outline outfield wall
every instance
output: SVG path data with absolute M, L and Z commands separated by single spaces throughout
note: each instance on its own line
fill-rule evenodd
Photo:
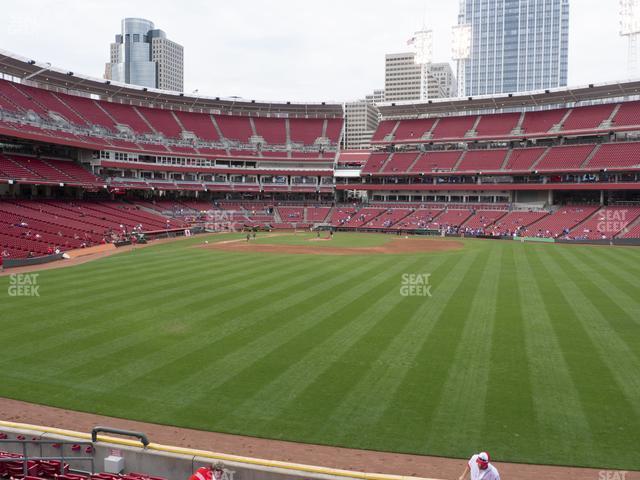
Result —
M 2 267 L 7 269 L 28 266 L 40 265 L 60 260 L 63 258 L 63 254 L 61 252 L 60 254 L 56 254 L 37 257 L 27 258 L 22 258 L 16 259 L 6 258 L 3 260 Z
M 592 245 L 601 245 L 624 246 L 640 246 L 640 239 L 620 238 L 609 240 L 573 240 L 559 239 L 555 240 L 556 243 L 567 244 Z
M 350 479 L 373 480 L 434 480 L 420 478 L 351 471 L 246 457 L 151 443 L 145 448 L 139 441 L 102 435 L 98 435 L 97 441 L 93 443 L 93 453 L 96 472 L 104 471 L 104 461 L 107 456 L 116 455 L 124 458 L 124 472 L 141 472 L 171 480 L 185 480 L 200 467 L 221 461 L 225 464 L 225 472 L 222 480 L 299 480 L 303 479 L 326 480 L 346 480 Z M 75 442 L 91 442 L 91 434 L 11 422 L 0 421 L 0 432 L 6 433 L 9 439 L 17 439 L 20 435 L 31 441 L 27 449 L 27 455 L 60 456 L 61 451 L 50 445 L 38 445 L 37 440 L 53 440 Z M 74 457 L 87 457 L 83 447 L 79 452 L 64 451 L 65 460 L 75 470 L 90 471 L 90 463 L 86 461 L 74 460 Z M 22 444 L 4 443 L 1 447 L 8 451 L 22 454 Z

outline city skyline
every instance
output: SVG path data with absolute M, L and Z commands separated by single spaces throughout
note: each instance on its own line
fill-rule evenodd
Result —
M 132 6 L 122 0 L 106 3 L 94 0 L 57 2 L 55 6 L 40 0 L 27 1 L 7 7 L 5 14 L 6 27 L 0 34 L 2 48 L 34 60 L 99 78 L 104 70 L 105 46 L 113 41 L 114 26 L 125 16 L 151 18 L 185 48 L 185 92 L 189 94 L 197 89 L 200 95 L 228 97 L 237 95 L 246 99 L 296 101 L 351 101 L 384 86 L 384 54 L 405 51 L 407 39 L 424 25 L 434 30 L 434 62 L 450 61 L 451 27 L 457 23 L 458 2 L 438 2 L 434 0 L 399 0 L 389 14 L 380 14 L 383 3 L 356 0 L 344 6 L 335 0 L 305 5 L 305 9 L 296 8 L 296 3 L 287 0 L 264 2 L 244 0 L 222 7 L 203 1 L 194 1 L 187 10 L 167 1 L 141 1 Z M 618 1 L 572 0 L 569 48 L 569 86 L 627 79 L 627 41 L 619 37 Z M 78 25 L 73 31 L 55 27 L 68 22 Z M 597 36 L 591 33 L 593 23 L 599 27 Z M 99 18 L 100 22 L 88 22 L 86 18 Z M 77 42 L 77 35 L 82 35 L 83 42 Z

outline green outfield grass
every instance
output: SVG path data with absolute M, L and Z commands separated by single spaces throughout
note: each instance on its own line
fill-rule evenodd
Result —
M 125 418 L 246 435 L 387 451 L 465 457 L 481 449 L 490 451 L 496 460 L 640 470 L 640 249 L 530 244 L 466 239 L 464 250 L 430 254 L 345 256 L 236 253 L 194 247 L 205 240 L 201 237 L 124 253 L 84 265 L 41 272 L 38 278 L 39 297 L 9 297 L 9 277 L 0 277 L 0 396 Z M 403 274 L 430 274 L 431 297 L 400 295 Z M 396 237 L 337 233 L 333 246 L 377 246 Z M 313 233 L 258 239 L 262 242 L 307 244 Z M 212 242 L 234 236 L 206 237 Z

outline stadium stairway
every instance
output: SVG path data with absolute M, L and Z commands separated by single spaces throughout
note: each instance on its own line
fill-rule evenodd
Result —
M 640 214 L 636 219 L 631 222 L 613 238 L 637 238 L 640 233 Z

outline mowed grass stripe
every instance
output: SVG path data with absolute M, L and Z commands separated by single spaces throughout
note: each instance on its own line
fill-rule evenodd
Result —
M 181 284 L 181 288 L 171 296 L 161 291 L 155 292 L 152 284 L 147 290 L 154 293 L 153 297 L 154 305 L 166 305 L 163 309 L 164 314 L 176 314 L 175 318 L 170 316 L 159 324 L 152 316 L 142 323 L 135 321 L 140 314 L 140 310 L 121 303 L 116 306 L 102 305 L 106 311 L 104 325 L 108 332 L 93 335 L 91 327 L 87 327 L 83 330 L 96 338 L 93 343 L 85 340 L 77 343 L 72 331 L 67 333 L 69 345 L 66 345 L 66 355 L 57 357 L 51 367 L 60 377 L 86 370 L 87 361 L 102 360 L 101 366 L 107 365 L 109 360 L 117 364 L 118 360 L 116 353 L 127 350 L 142 342 L 152 343 L 148 338 L 155 338 L 155 333 L 172 322 L 186 315 L 192 318 L 198 305 L 194 298 L 200 299 L 200 310 L 209 312 L 212 302 L 220 301 L 218 307 L 224 306 L 224 298 L 240 284 L 277 285 L 279 280 L 286 278 L 290 274 L 305 270 L 305 266 L 291 262 L 288 268 L 278 270 L 269 265 L 264 266 L 264 273 L 247 281 L 245 272 L 237 272 L 236 282 L 230 281 L 233 275 L 229 276 L 225 286 L 217 288 L 214 295 L 210 294 L 206 279 L 192 285 L 188 282 Z M 23 360 L 36 357 L 29 352 L 22 352 Z M 139 307 L 142 303 L 138 293 L 132 297 Z M 54 348 L 62 346 L 59 341 L 54 343 Z M 196 297 L 187 295 L 197 293 Z M 163 302 L 159 304 L 157 298 Z M 35 348 L 39 345 L 36 341 Z M 78 371 L 69 370 L 74 368 Z
M 95 308 L 85 309 L 86 321 L 73 330 L 67 327 L 78 323 L 78 315 L 72 312 L 74 307 L 67 305 L 52 312 L 51 326 L 28 334 L 31 339 L 30 348 L 25 348 L 25 344 L 14 343 L 15 354 L 8 348 L 9 355 L 5 356 L 5 361 L 15 361 L 15 355 L 28 361 L 35 352 L 39 355 L 50 353 L 54 354 L 68 347 L 67 351 L 68 355 L 62 358 L 53 356 L 60 361 L 66 360 L 74 365 L 77 361 L 71 356 L 78 355 L 87 360 L 86 351 L 95 349 L 96 343 L 105 343 L 131 330 L 140 331 L 143 327 L 142 323 L 147 324 L 147 330 L 155 328 L 154 319 L 148 319 L 144 322 L 140 322 L 139 318 L 145 319 L 136 307 L 141 304 L 141 298 L 146 297 L 142 290 L 122 292 L 128 300 L 116 303 L 99 303 Z M 145 290 L 147 297 L 152 294 L 159 299 L 155 306 L 167 305 L 176 306 L 173 302 L 181 297 L 182 291 L 175 292 L 171 295 L 157 284 L 146 284 Z M 233 284 L 233 266 L 228 266 L 220 272 L 228 273 L 228 284 Z M 184 291 L 194 288 L 188 282 L 181 284 Z M 201 282 L 202 288 L 207 288 L 207 282 Z M 243 276 L 237 281 L 245 281 Z M 153 334 L 153 329 L 145 333 Z
M 315 312 L 304 312 L 295 324 L 292 332 L 283 332 L 286 342 L 277 342 L 277 349 L 272 350 L 263 358 L 256 370 L 244 370 L 241 375 L 227 379 L 218 389 L 226 395 L 231 391 L 240 404 L 222 407 L 220 421 L 226 431 L 233 431 L 239 428 L 247 427 L 245 412 L 260 404 L 260 416 L 252 422 L 251 428 L 252 432 L 268 431 L 270 427 L 263 428 L 266 422 L 284 417 L 283 411 L 318 374 L 318 370 L 330 365 L 342 349 L 347 348 L 346 344 L 356 341 L 358 332 L 367 328 L 368 322 L 345 322 L 346 315 L 361 298 L 371 299 L 382 296 L 388 288 L 386 282 L 388 276 L 410 267 L 410 260 L 399 262 L 390 260 L 385 267 L 376 272 L 370 271 L 368 275 L 360 275 L 349 291 L 326 297 L 319 305 Z M 319 362 L 316 353 L 319 349 L 324 351 L 324 360 Z
M 592 260 L 597 261 L 605 262 L 616 268 L 616 270 L 632 278 L 640 275 L 640 254 L 637 247 L 588 247 L 577 249 L 576 250 L 583 253 L 588 253 Z
M 203 263 L 207 263 L 214 267 L 223 264 L 227 258 L 224 254 L 216 252 L 209 252 L 203 249 L 194 248 L 186 242 L 178 242 L 174 244 L 167 244 L 155 245 L 144 249 L 121 253 L 86 264 L 40 272 L 40 279 L 52 279 L 46 286 L 47 293 L 56 298 L 66 298 L 65 293 L 72 297 L 76 287 L 86 287 L 88 283 L 99 288 L 103 280 L 110 280 L 114 277 L 120 275 L 120 280 L 124 281 L 129 278 L 140 279 L 139 273 L 143 270 L 146 275 L 158 272 L 167 272 L 168 266 L 189 268 Z M 130 276 L 133 270 L 136 275 Z
M 206 258 L 205 254 L 199 259 L 188 251 L 177 250 L 168 257 L 164 255 L 155 254 L 151 255 L 143 255 L 137 251 L 133 252 L 122 252 L 109 257 L 96 260 L 85 264 L 38 272 L 40 279 L 52 279 L 50 283 L 45 285 L 49 294 L 56 297 L 71 292 L 76 288 L 85 286 L 89 284 L 99 286 L 104 279 L 109 279 L 114 276 L 130 273 L 133 269 L 137 270 L 142 264 L 148 272 L 166 270 L 167 263 L 182 261 L 194 265 Z M 0 283 L 8 283 L 8 277 L 0 277 Z M 159 247 L 154 246 L 144 250 L 145 252 Z
M 114 394 L 118 389 L 133 384 L 144 376 L 160 369 L 164 365 L 173 361 L 177 358 L 186 357 L 192 359 L 197 350 L 209 340 L 213 340 L 220 336 L 217 326 L 216 317 L 210 310 L 212 304 L 205 294 L 196 301 L 201 301 L 201 310 L 193 309 L 193 303 L 185 313 L 191 328 L 199 335 L 191 335 L 177 340 L 174 336 L 167 336 L 163 342 L 149 342 L 142 338 L 135 345 L 135 363 L 122 365 L 122 362 L 102 362 L 101 375 L 94 375 L 85 382 L 79 383 L 79 388 L 89 388 L 107 385 Z M 240 312 L 250 310 L 254 316 L 253 323 L 258 321 L 262 313 L 274 308 L 277 303 L 263 300 L 279 296 L 285 296 L 299 286 L 304 292 L 304 287 L 329 281 L 333 281 L 338 270 L 337 264 L 332 268 L 320 269 L 312 268 L 308 265 L 298 265 L 299 269 L 284 273 L 280 270 L 274 269 L 278 273 L 272 281 L 265 282 L 265 277 L 256 276 L 265 287 L 253 289 L 253 294 L 250 299 L 243 295 L 243 289 L 238 289 L 235 296 L 230 295 L 222 304 L 221 312 L 236 312 L 231 315 L 235 324 L 234 328 L 241 324 Z M 319 266 L 321 261 L 311 263 Z M 180 308 L 172 304 L 171 309 Z M 247 271 L 248 276 L 253 275 Z
M 195 368 L 189 358 L 182 359 L 169 366 L 169 371 L 181 379 L 164 392 L 183 398 L 185 401 L 177 403 L 178 410 L 175 415 L 188 412 L 199 404 L 210 405 L 217 392 L 224 392 L 225 396 L 230 394 L 225 384 L 231 381 L 245 385 L 249 385 L 252 391 L 259 388 L 261 381 L 268 381 L 269 376 L 264 377 L 260 372 L 268 364 L 267 357 L 291 343 L 291 339 L 303 335 L 323 319 L 321 315 L 326 308 L 326 298 L 333 298 L 331 305 L 350 295 L 358 286 L 358 278 L 391 265 L 392 261 L 364 263 L 353 259 L 345 275 L 335 275 L 333 280 L 313 285 L 305 289 L 305 285 L 299 283 L 292 291 L 298 290 L 305 295 L 281 299 L 281 308 L 276 309 L 261 317 L 259 322 L 228 337 L 214 340 L 213 349 L 193 352 L 197 355 L 208 355 L 208 359 Z M 250 384 L 237 378 L 244 374 L 253 377 Z M 301 304 L 313 304 L 314 308 L 301 308 Z M 221 411 L 217 410 L 216 416 L 222 415 Z M 242 399 L 244 395 L 233 394 Z M 235 322 L 243 319 L 236 317 Z
M 363 309 L 370 306 L 364 295 L 371 294 L 373 299 L 376 293 L 373 289 L 378 288 L 387 295 L 394 294 L 400 296 L 401 273 L 439 270 L 445 261 L 445 257 L 430 257 L 421 261 L 413 260 L 413 264 L 403 262 L 394 269 L 368 278 L 349 295 L 341 295 L 325 306 L 323 314 L 324 320 L 317 330 L 305 338 L 296 338 L 297 345 L 290 342 L 287 347 L 299 351 L 299 356 L 294 356 L 295 361 L 278 376 L 253 394 L 249 393 L 249 397 L 234 413 L 234 417 L 242 419 L 247 411 L 258 405 L 268 405 L 262 423 L 267 425 L 275 419 L 285 415 L 283 411 L 292 407 L 293 403 L 297 403 L 300 396 L 316 382 L 319 376 L 325 373 L 331 364 L 343 365 L 350 358 L 361 358 L 360 348 L 367 349 L 367 354 L 379 354 L 404 324 L 406 312 L 399 316 L 397 305 L 387 315 L 382 315 L 378 312 L 350 324 L 344 321 L 354 303 L 361 304 Z M 318 436 L 322 438 L 324 428 L 329 424 L 329 419 L 317 417 L 312 419 Z M 374 358 L 364 358 L 356 365 L 368 371 L 377 363 Z M 364 373 L 357 372 L 355 367 L 351 366 L 348 371 L 354 386 Z M 379 282 L 387 275 L 391 282 Z M 346 396 L 350 390 L 342 390 L 341 395 Z M 344 426 L 344 418 L 337 422 Z M 350 385 L 349 379 L 344 379 L 344 383 Z
M 610 297 L 615 297 L 616 304 L 622 308 L 627 308 L 631 306 L 632 312 L 627 311 L 636 322 L 640 323 L 640 318 L 637 318 L 637 314 L 640 310 L 640 286 L 638 283 L 638 276 L 629 273 L 623 269 L 613 265 L 609 262 L 597 255 L 588 254 L 582 251 L 574 250 L 572 251 L 559 252 L 576 264 L 576 266 L 584 268 L 588 273 L 588 278 L 593 278 L 597 283 L 600 288 L 606 288 Z M 640 262 L 640 257 L 636 260 Z
M 614 370 L 627 367 L 627 360 L 614 366 L 608 357 L 612 351 L 604 351 L 596 342 L 602 340 L 609 344 L 611 339 L 593 337 L 590 330 L 593 326 L 591 319 L 585 322 L 581 315 L 592 316 L 592 312 L 581 307 L 586 300 L 573 285 L 574 279 L 567 276 L 548 258 L 553 252 L 544 252 L 539 249 L 532 249 L 533 255 L 532 265 L 539 288 L 545 298 L 545 303 L 551 307 L 547 309 L 555 332 L 565 354 L 571 376 L 574 380 L 593 438 L 607 438 L 598 442 L 598 448 L 591 457 L 583 457 L 577 462 L 585 466 L 603 466 L 627 468 L 638 458 L 628 454 L 623 441 L 611 433 L 617 429 L 624 432 L 626 441 L 640 441 L 640 428 L 638 428 L 636 412 L 638 401 L 630 398 L 623 392 L 627 387 L 621 386 L 617 379 L 618 373 Z
M 532 269 L 531 263 L 533 259 L 530 246 L 524 245 L 523 248 L 514 248 L 515 264 L 518 277 L 517 285 L 520 299 L 520 315 L 524 318 L 523 331 L 526 354 L 528 358 L 530 380 L 534 394 L 532 398 L 539 436 L 538 451 L 511 452 L 511 457 L 519 461 L 534 461 L 538 458 L 545 458 L 547 462 L 566 458 L 568 464 L 578 464 L 583 458 L 592 458 L 596 453 L 596 443 L 598 439 L 594 437 L 589 425 L 581 397 L 573 378 L 562 345 L 554 328 L 549 313 L 554 311 L 554 302 L 552 297 L 543 294 L 536 279 L 537 275 Z
M 416 359 L 437 320 L 451 298 L 446 292 L 455 291 L 469 271 L 475 256 L 469 255 L 448 256 L 446 263 L 431 271 L 432 297 L 417 299 L 413 302 L 417 308 L 410 314 L 408 321 L 396 335 L 379 348 L 378 356 L 354 386 L 345 396 L 321 428 L 320 434 L 327 438 L 334 438 L 343 445 L 349 445 L 361 442 L 363 437 L 374 439 L 386 438 L 389 430 L 395 428 L 380 421 L 410 368 L 416 364 Z
M 83 308 L 83 314 L 72 313 L 76 307 L 76 303 L 65 304 L 59 309 L 52 309 L 47 316 L 47 329 L 40 324 L 40 328 L 28 334 L 34 340 L 30 345 L 36 352 L 41 352 L 43 345 L 53 349 L 64 347 L 64 343 L 75 343 L 73 353 L 79 353 L 91 347 L 95 343 L 86 341 L 91 337 L 105 341 L 131 329 L 139 331 L 141 327 L 140 322 L 134 322 L 140 315 L 139 307 L 146 303 L 153 302 L 154 308 L 163 307 L 163 313 L 168 313 L 167 307 L 178 311 L 190 297 L 187 293 L 203 292 L 208 295 L 211 280 L 206 271 L 196 270 L 179 282 L 175 278 L 167 277 L 163 282 L 149 283 L 141 283 L 132 289 L 116 281 L 111 285 L 104 285 L 105 291 L 118 292 L 117 296 L 125 298 L 115 303 L 98 301 L 96 305 Z M 212 301 L 230 291 L 241 282 L 246 283 L 246 275 L 241 272 L 234 272 L 236 266 L 229 265 L 220 271 L 224 274 L 231 272 L 224 280 L 226 286 L 217 288 L 214 295 L 208 296 Z M 258 272 L 283 278 L 290 270 L 275 272 L 268 263 L 261 268 L 256 268 Z M 24 345 L 14 344 L 17 351 L 17 358 L 30 358 L 34 352 Z M 86 320 L 82 329 L 66 330 L 67 324 L 73 324 L 79 320 Z M 292 261 L 289 265 L 294 271 L 304 268 Z M 154 328 L 153 318 L 147 318 L 147 328 Z M 46 339 L 45 345 L 38 344 L 39 339 Z M 264 276 L 255 278 L 264 280 Z M 232 281 L 237 276 L 236 282 Z M 11 348 L 6 350 L 11 353 Z
M 599 254 L 605 257 L 609 257 L 613 261 L 619 262 L 621 266 L 625 266 L 628 263 L 632 270 L 636 270 L 640 273 L 640 266 L 636 263 L 640 254 L 636 246 L 631 247 L 617 246 L 612 248 L 598 246 L 593 248 L 597 248 Z
M 580 269 L 576 268 L 557 254 L 554 258 L 544 261 L 545 267 L 555 274 L 562 274 L 575 281 L 566 283 L 562 292 L 566 301 L 570 300 L 577 319 L 581 322 L 585 331 L 590 338 L 604 361 L 617 379 L 621 389 L 635 408 L 637 416 L 640 419 L 640 361 L 637 355 L 637 347 L 640 342 L 637 328 L 633 319 L 629 317 L 610 300 L 602 290 L 587 277 L 580 274 Z M 603 312 L 610 312 L 608 319 Z
M 121 366 L 127 362 L 129 356 L 135 356 L 137 350 L 131 349 L 127 349 L 121 352 L 121 355 L 111 355 L 112 350 L 110 347 L 105 349 L 105 358 L 100 362 L 96 362 L 88 363 L 84 362 L 77 366 L 77 371 L 58 375 L 59 379 L 47 378 L 41 381 L 42 384 L 69 386 L 76 388 L 82 387 L 80 391 L 91 392 L 101 394 L 92 401 L 95 402 L 104 403 L 107 412 L 109 400 L 104 396 L 109 394 L 113 386 L 106 383 L 91 388 L 87 385 L 77 382 L 70 384 L 65 380 L 71 374 L 75 374 L 76 378 L 94 380 L 97 374 L 93 370 L 98 370 L 100 374 L 111 364 L 117 366 Z M 149 392 L 142 392 L 139 398 L 148 400 L 148 396 Z M 136 366 L 135 361 L 125 367 L 135 370 Z M 118 403 L 124 399 L 116 396 L 113 403 Z M 172 335 L 168 335 L 166 340 L 171 342 Z M 194 342 L 197 342 L 200 337 L 196 337 Z M 281 289 L 286 290 L 286 286 L 281 287 Z M 207 301 L 206 307 L 211 307 Z M 147 342 L 156 345 L 158 343 L 151 342 Z M 319 264 L 321 259 L 316 259 Z M 64 396 L 64 391 L 59 394 Z M 110 395 L 108 399 L 114 399 Z M 304 269 L 304 264 L 300 267 Z
M 473 298 L 479 285 L 482 272 L 487 265 L 489 254 L 487 248 L 466 255 L 471 257 L 471 266 L 461 282 L 449 291 L 437 287 L 433 295 L 441 295 L 447 298 L 446 306 L 439 314 L 436 321 L 403 379 L 392 398 L 388 401 L 384 412 L 379 418 L 379 424 L 390 426 L 384 436 L 397 450 L 412 453 L 425 453 L 425 446 L 443 434 L 432 427 L 433 415 L 440 402 L 452 363 L 471 305 L 466 299 Z M 430 453 L 438 455 L 461 455 L 460 450 L 450 451 L 436 446 Z M 432 445 L 438 445 L 435 440 Z
M 128 284 L 121 283 L 116 276 L 110 282 L 101 284 L 101 290 L 112 291 L 125 298 L 126 302 L 120 301 L 116 303 L 99 301 L 96 297 L 92 295 L 90 290 L 76 291 L 76 295 L 86 299 L 87 304 L 96 303 L 91 309 L 83 308 L 77 312 L 78 307 L 83 307 L 80 303 L 73 300 L 66 301 L 58 308 L 52 305 L 38 316 L 38 309 L 34 309 L 35 315 L 30 315 L 28 319 L 22 318 L 7 325 L 7 329 L 0 333 L 2 340 L 7 343 L 9 353 L 12 346 L 20 350 L 21 344 L 13 341 L 26 336 L 47 338 L 54 346 L 58 345 L 51 336 L 66 329 L 68 325 L 82 321 L 87 321 L 85 328 L 90 331 L 94 330 L 98 325 L 112 324 L 116 306 L 124 311 L 130 311 L 130 307 L 135 304 L 140 296 L 144 296 L 151 292 L 161 294 L 165 291 L 163 286 L 176 286 L 176 280 L 173 275 L 181 272 L 171 270 L 165 277 L 165 281 L 161 283 L 154 282 L 146 276 L 146 270 L 140 269 L 138 275 L 146 280 L 130 288 Z M 236 277 L 245 276 L 239 270 L 250 266 L 258 271 L 269 269 L 271 264 L 267 257 L 257 264 L 255 260 L 245 259 L 237 263 L 232 263 L 221 259 L 220 264 L 215 266 L 215 275 L 220 283 L 226 283 Z M 187 267 L 183 272 L 192 271 L 194 276 L 202 277 L 203 273 L 199 268 L 194 271 L 194 267 Z M 181 286 L 185 288 L 194 288 L 185 280 L 190 280 L 183 277 Z M 210 282 L 216 282 L 216 278 L 207 276 L 207 281 L 200 285 L 206 285 Z M 25 302 L 29 301 L 30 297 L 18 297 Z M 102 315 L 109 310 L 110 316 Z M 165 263 L 165 267 L 172 267 Z M 23 311 L 26 305 L 22 305 Z
M 607 319 L 612 327 L 623 341 L 632 338 L 640 325 L 640 318 L 638 314 L 640 310 L 640 284 L 635 289 L 635 293 L 633 297 L 618 287 L 620 280 L 616 277 L 612 277 L 608 273 L 594 267 L 588 263 L 583 262 L 579 257 L 566 252 L 557 252 L 558 264 L 569 276 L 577 275 L 575 284 L 583 293 L 588 296 L 603 317 Z M 634 351 L 637 359 L 640 349 L 636 349 L 638 342 L 627 342 L 627 346 Z M 594 291 L 598 294 L 593 295 Z
M 401 273 L 415 271 L 417 259 L 404 257 L 400 260 L 388 271 L 387 278 L 383 275 L 369 281 L 369 289 L 337 312 L 333 321 L 334 327 L 310 346 L 310 350 L 281 376 L 277 378 L 269 385 L 265 396 L 271 396 L 276 398 L 271 407 L 272 415 L 265 416 L 263 423 L 265 432 L 274 429 L 274 414 L 279 416 L 289 435 L 296 431 L 304 431 L 314 442 L 325 443 L 317 434 L 318 429 L 340 401 L 341 397 L 354 385 L 362 370 L 369 367 L 369 356 L 376 348 L 369 349 L 357 364 L 352 362 L 350 353 L 354 347 L 378 329 L 392 328 L 399 320 L 388 315 L 405 299 L 399 293 Z M 293 386 L 290 392 L 285 392 L 281 389 L 288 384 Z M 252 399 L 254 405 L 260 403 L 264 397 Z M 242 421 L 242 418 L 234 414 L 235 421 Z M 352 318 L 351 322 L 340 321 L 345 318 Z
M 183 276 L 190 271 L 194 276 L 203 275 L 202 263 L 196 260 L 189 262 L 172 263 L 169 258 L 163 266 L 156 269 L 142 265 L 134 269 L 126 276 L 114 275 L 99 282 L 85 282 L 79 287 L 70 289 L 64 294 L 56 294 L 47 288 L 50 284 L 60 283 L 64 284 L 64 279 L 60 280 L 54 272 L 51 277 L 43 273 L 39 279 L 40 291 L 40 297 L 16 297 L 7 302 L 6 317 L 17 319 L 24 310 L 27 303 L 29 304 L 31 323 L 36 319 L 52 324 L 56 324 L 56 318 L 49 316 L 50 312 L 61 306 L 67 310 L 73 308 L 76 315 L 82 315 L 86 318 L 92 316 L 93 311 L 85 309 L 86 306 L 99 306 L 103 305 L 111 306 L 116 302 L 123 305 L 123 298 L 130 302 L 135 301 L 136 297 L 131 294 L 149 290 L 161 291 L 161 288 L 176 285 L 177 277 Z M 224 264 L 215 264 L 216 268 Z M 93 268 L 100 269 L 99 265 Z
M 522 246 L 511 243 L 501 248 L 503 253 L 497 278 L 492 279 L 495 284 L 494 298 L 490 300 L 495 303 L 494 319 L 491 342 L 491 351 L 487 358 L 477 358 L 476 361 L 488 364 L 489 371 L 483 415 L 477 415 L 483 421 L 481 438 L 476 439 L 477 449 L 490 449 L 495 458 L 504 458 L 516 452 L 523 456 L 539 451 L 544 443 L 538 428 L 537 410 L 534 405 L 534 399 L 538 394 L 532 384 L 532 368 L 527 350 L 526 325 L 528 321 L 520 307 L 523 301 L 521 293 L 521 279 L 526 274 L 517 267 L 515 259 L 515 250 L 521 250 Z M 465 430 L 461 424 L 460 429 Z
M 462 332 L 447 375 L 438 404 L 432 415 L 431 429 L 439 433 L 437 442 L 438 447 L 448 451 L 455 451 L 462 442 L 481 448 L 484 440 L 485 408 L 496 311 L 496 301 L 502 258 L 502 250 L 499 245 L 493 244 L 488 247 L 489 256 L 481 275 L 473 296 L 469 295 L 466 300 L 472 303 L 462 326 Z M 430 437 L 425 445 L 425 450 L 431 450 L 434 444 L 434 437 Z

